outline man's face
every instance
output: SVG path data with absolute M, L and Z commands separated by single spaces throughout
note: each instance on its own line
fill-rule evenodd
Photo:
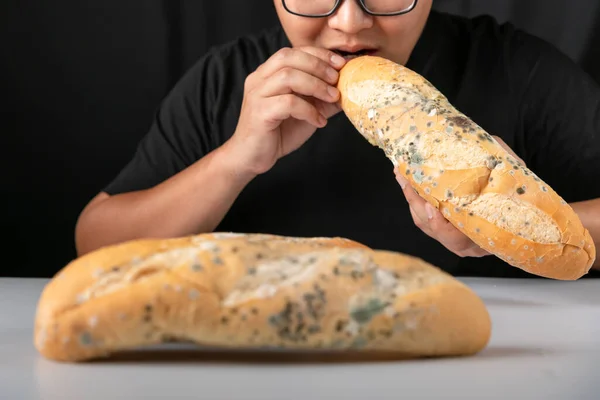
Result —
M 409 13 L 397 16 L 373 17 L 364 12 L 356 0 L 344 0 L 335 13 L 326 18 L 305 18 L 288 13 L 284 8 L 281 0 L 274 0 L 279 18 L 292 46 L 313 46 L 336 50 L 355 51 L 361 49 L 371 50 L 368 54 L 380 56 L 401 64 L 405 64 L 419 38 L 431 10 L 432 0 L 419 0 L 416 7 Z

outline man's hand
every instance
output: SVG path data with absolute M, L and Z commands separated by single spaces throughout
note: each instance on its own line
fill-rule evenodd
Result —
M 411 187 L 406 179 L 394 169 L 397 181 L 401 186 L 409 207 L 414 223 L 418 227 L 426 234 L 439 242 L 449 250 L 460 257 L 482 257 L 492 254 L 477 245 L 468 237 L 455 227 L 444 217 L 440 211 L 427 202 Z M 494 136 L 498 143 L 520 162 L 525 165 L 524 161 L 520 158 L 498 137 Z
M 272 168 L 278 160 L 302 146 L 313 134 L 317 129 L 325 126 L 328 119 L 342 110 L 339 104 L 339 90 L 335 87 L 339 77 L 339 71 L 345 64 L 345 60 L 330 50 L 310 47 L 282 48 L 246 78 L 241 113 L 234 134 L 224 147 L 230 158 L 252 175 L 262 174 Z

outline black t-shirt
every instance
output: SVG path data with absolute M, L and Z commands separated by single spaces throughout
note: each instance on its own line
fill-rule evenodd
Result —
M 596 83 L 570 60 L 544 41 L 517 30 L 509 24 L 500 25 L 490 17 L 464 18 L 433 11 L 407 66 L 422 75 L 447 96 L 450 102 L 490 133 L 500 137 L 543 179 L 569 202 L 600 197 L 600 90 Z M 398 251 L 418 256 L 455 275 L 531 277 L 519 269 L 508 266 L 495 257 L 461 259 L 427 236 L 414 225 L 401 190 L 393 176 L 393 166 L 380 149 L 370 145 L 353 127 L 343 113 L 339 113 L 298 150 L 282 159 L 268 172 L 255 178 L 243 191 L 217 229 L 221 231 L 260 232 L 297 236 L 342 236 L 359 241 L 374 248 Z M 290 45 L 281 27 L 277 26 L 258 34 L 242 38 L 212 49 L 191 68 L 160 105 L 150 130 L 139 146 L 132 160 L 104 190 L 112 194 L 149 188 L 169 178 L 224 143 L 235 131 L 243 97 L 244 82 L 247 76 L 279 49 Z

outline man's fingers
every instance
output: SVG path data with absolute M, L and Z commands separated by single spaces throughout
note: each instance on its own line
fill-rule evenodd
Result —
M 322 48 L 316 47 L 307 46 L 305 47 L 300 47 L 297 49 L 319 58 L 324 61 L 328 62 L 330 64 L 335 68 L 339 69 L 345 65 L 346 61 L 343 57 L 336 53 L 330 50 Z
M 278 71 L 284 68 L 296 69 L 310 74 L 332 85 L 336 84 L 339 77 L 339 69 L 345 64 L 345 60 L 330 50 L 308 47 L 310 48 L 285 48 L 281 49 L 257 69 L 257 73 L 262 79 L 266 79 Z
M 415 191 L 410 184 L 407 179 L 403 176 L 395 169 L 394 171 L 396 179 L 399 185 L 400 185 L 409 204 L 416 202 L 420 199 L 424 201 Z
M 460 256 L 479 257 L 489 254 L 489 253 L 478 246 L 467 236 L 463 233 L 444 217 L 441 212 L 428 203 L 426 204 L 427 212 L 433 216 L 429 221 L 428 227 L 436 239 L 442 243 L 447 248 Z
M 269 121 L 275 126 L 280 122 L 292 117 L 296 119 L 305 121 L 318 128 L 323 127 L 327 121 L 311 103 L 299 97 L 292 94 L 284 95 L 270 98 L 267 104 L 267 110 L 265 111 L 268 115 L 267 120 Z
M 417 226 L 421 228 L 427 225 L 430 217 L 427 213 L 427 209 L 425 207 L 427 202 L 419 195 L 415 191 L 406 179 L 395 169 L 394 170 L 397 181 L 401 187 L 404 195 L 408 203 L 412 214 L 414 214 L 413 219 L 416 218 L 418 222 Z
M 490 253 L 478 246 L 474 244 L 472 246 L 463 250 L 455 252 L 455 253 L 461 257 L 467 257 L 480 258 L 486 256 L 488 256 L 492 253 Z
M 425 211 L 428 217 L 430 226 L 433 231 L 442 232 L 447 231 L 447 225 L 451 225 L 443 216 L 437 209 L 427 202 L 425 205 Z
M 423 219 L 411 206 L 409 206 L 409 210 L 413 220 L 414 224 L 426 234 L 431 237 L 435 239 L 434 231 L 433 233 L 429 227 L 428 222 L 428 221 Z
M 341 107 L 339 102 L 325 102 L 318 99 L 313 98 L 311 101 L 319 112 L 326 118 L 328 119 L 332 117 L 342 111 Z
M 415 191 L 406 179 L 399 173 L 395 170 L 396 179 L 401 187 L 403 191 L 405 197 L 410 207 L 412 207 L 420 219 L 426 224 L 433 216 L 433 209 L 427 208 L 428 203 Z
M 261 88 L 257 88 L 257 93 L 264 97 L 270 97 L 285 94 L 295 93 L 304 96 L 312 97 L 329 102 L 336 102 L 339 97 L 339 92 L 337 88 L 328 84 L 322 80 L 310 74 L 300 70 L 286 67 L 278 71 L 267 80 Z
M 409 210 L 415 225 L 430 237 L 436 240 L 449 250 L 462 257 L 481 257 L 491 254 L 478 246 L 467 236 L 459 230 L 443 216 L 441 212 L 415 192 L 406 179 L 396 170 L 394 170 L 398 182 L 402 188 L 404 194 L 409 205 Z
M 451 222 L 446 219 L 440 211 L 431 205 L 427 204 L 429 211 L 433 216 L 431 219 L 430 224 L 432 230 L 436 232 L 439 236 L 448 237 L 456 237 L 463 238 L 465 235 L 456 228 Z
M 405 177 L 400 174 L 397 168 L 394 168 L 394 170 L 395 178 L 401 187 L 403 191 L 409 184 Z

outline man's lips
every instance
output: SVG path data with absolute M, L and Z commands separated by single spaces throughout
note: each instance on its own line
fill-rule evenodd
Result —
M 375 54 L 374 53 L 378 50 L 374 48 L 362 47 L 342 47 L 340 48 L 332 48 L 331 50 L 347 59 L 362 56 Z

